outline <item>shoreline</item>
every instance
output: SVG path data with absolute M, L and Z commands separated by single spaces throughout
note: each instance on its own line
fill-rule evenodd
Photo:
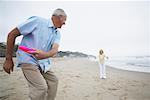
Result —
M 145 72 L 139 71 L 129 70 L 118 68 L 114 67 L 110 65 L 107 65 L 105 66 L 113 70 L 116 70 L 124 72 L 127 71 L 128 72 L 135 73 L 139 74 L 137 73 L 145 74 L 149 74 L 150 76 L 150 72 Z
M 129 63 L 124 61 L 123 63 L 120 59 L 120 61 L 116 61 L 112 62 L 111 60 L 109 61 L 110 60 L 106 60 L 105 65 L 109 66 L 113 68 L 127 71 L 139 72 L 150 73 L 150 66 L 142 65 L 139 66 L 135 64 L 136 65 L 132 65 L 128 64 Z M 89 60 L 94 62 L 98 62 L 98 59 L 89 59 Z M 146 60 L 147 62 L 147 59 Z

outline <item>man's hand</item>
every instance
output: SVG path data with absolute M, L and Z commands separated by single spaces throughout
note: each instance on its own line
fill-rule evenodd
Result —
M 55 42 L 52 46 L 52 49 L 51 50 L 47 52 L 40 50 L 39 50 L 32 48 L 32 49 L 36 51 L 29 51 L 28 53 L 33 55 L 35 58 L 39 60 L 44 59 L 51 57 L 53 57 L 58 51 L 58 47 L 60 46 L 56 43 Z
M 30 51 L 32 52 L 29 51 L 28 53 L 33 55 L 35 58 L 39 60 L 49 58 L 46 56 L 48 56 L 47 52 L 41 51 L 43 50 L 39 50 L 33 49 L 36 51 Z
M 12 59 L 10 59 L 8 60 L 7 58 L 3 65 L 3 67 L 4 71 L 8 73 L 9 74 L 10 74 L 12 70 L 13 73 L 14 64 Z
M 12 72 L 10 71 L 13 71 L 14 64 L 12 59 L 13 49 L 16 37 L 20 36 L 21 35 L 18 29 L 16 28 L 14 28 L 8 35 L 7 39 L 6 52 L 6 60 L 3 65 L 3 69 L 9 74 Z

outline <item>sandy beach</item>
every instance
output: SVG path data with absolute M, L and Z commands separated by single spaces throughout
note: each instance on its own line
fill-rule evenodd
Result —
M 53 65 L 53 70 L 59 79 L 59 82 L 57 95 L 56 100 L 150 100 L 150 73 L 145 73 L 119 70 L 108 66 L 106 67 L 107 79 L 100 79 L 99 76 L 99 67 L 97 62 L 93 62 L 85 58 L 53 58 L 52 60 L 53 62 L 52 67 Z M 25 79 L 20 68 L 15 67 L 14 72 L 10 75 L 6 74 L 3 70 L 2 66 L 4 61 L 4 58 L 0 58 L 0 100 L 29 100 L 28 97 L 28 87 Z M 14 60 L 16 60 L 15 57 Z

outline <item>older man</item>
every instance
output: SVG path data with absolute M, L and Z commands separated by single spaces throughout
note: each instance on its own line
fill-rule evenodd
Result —
M 60 39 L 60 33 L 57 29 L 57 28 L 61 28 L 65 23 L 67 17 L 66 14 L 63 9 L 56 9 L 53 13 L 51 19 L 45 19 L 40 17 L 34 16 L 31 17 L 21 24 L 19 25 L 11 31 L 8 35 L 7 41 L 7 45 L 6 60 L 3 66 L 4 70 L 8 73 L 10 74 L 13 70 L 14 64 L 12 58 L 12 54 L 15 41 L 16 37 L 23 35 L 23 37 L 20 45 L 35 49 L 35 51 L 33 52 L 29 52 L 27 53 L 19 49 L 17 51 L 17 63 L 18 67 L 21 67 L 24 75 L 27 81 L 29 88 L 29 98 L 32 100 L 54 100 L 56 95 L 58 82 L 58 79 L 50 69 L 51 61 L 49 58 L 56 54 L 58 50 Z

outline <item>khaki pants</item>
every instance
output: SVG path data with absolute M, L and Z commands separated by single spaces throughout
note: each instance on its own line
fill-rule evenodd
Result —
M 56 77 L 52 71 L 48 71 L 45 73 L 41 73 L 39 69 L 38 70 L 38 66 L 30 64 L 21 64 L 21 67 L 24 75 L 27 81 L 29 88 L 29 96 L 31 100 L 54 100 L 56 96 L 58 81 L 57 77 Z

